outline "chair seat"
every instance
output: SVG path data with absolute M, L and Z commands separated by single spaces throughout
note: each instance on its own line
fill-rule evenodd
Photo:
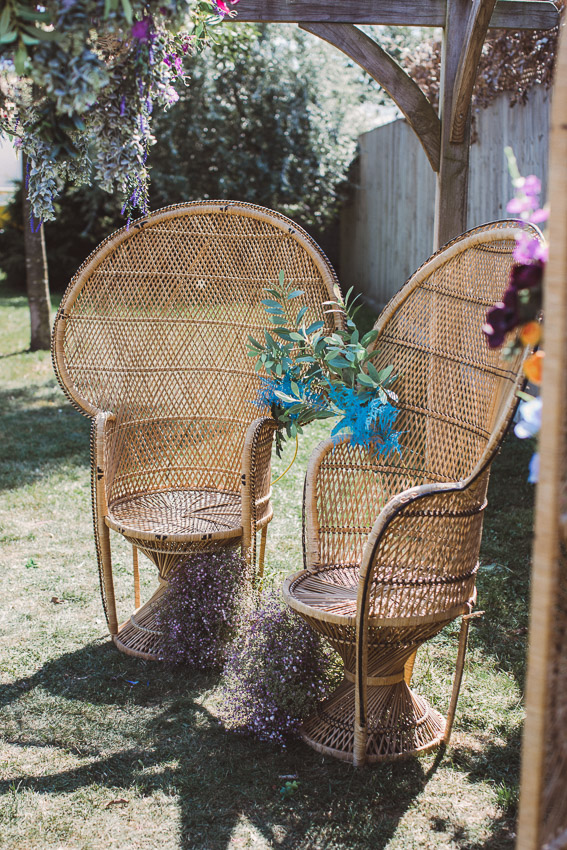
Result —
M 296 607 L 293 602 L 298 602 L 302 606 L 306 606 L 313 611 L 314 616 L 328 614 L 348 618 L 355 618 L 357 611 L 357 601 L 359 577 L 359 565 L 328 565 L 316 571 L 304 571 L 291 577 L 284 583 L 284 596 L 291 607 Z
M 449 620 L 470 610 L 476 599 L 475 587 L 470 588 L 470 576 L 465 575 L 449 585 L 453 589 L 464 585 L 465 592 L 459 594 L 461 598 L 453 598 L 449 604 L 445 597 L 445 584 L 436 582 L 434 578 L 427 582 L 416 577 L 402 581 L 393 578 L 382 585 L 376 584 L 376 592 L 369 606 L 369 625 L 398 627 L 419 625 Z M 346 565 L 323 565 L 316 569 L 305 570 L 288 577 L 283 584 L 283 597 L 288 605 L 306 618 L 314 628 L 318 628 L 313 621 L 328 621 L 349 628 L 353 627 L 357 614 L 360 568 L 358 564 Z
M 123 534 L 144 540 L 163 539 L 182 541 L 199 540 L 206 535 L 208 539 L 238 537 L 242 535 L 241 493 L 199 489 L 172 489 L 141 494 L 119 500 L 111 504 L 105 521 L 108 526 Z

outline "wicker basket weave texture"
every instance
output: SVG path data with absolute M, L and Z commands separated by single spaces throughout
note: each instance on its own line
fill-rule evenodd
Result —
M 378 319 L 379 336 L 374 344 L 379 353 L 374 361 L 378 369 L 393 363 L 399 376 L 394 388 L 399 397 L 396 427 L 401 433 L 402 451 L 373 461 L 363 449 L 352 447 L 347 441 L 321 449 L 319 461 L 313 463 L 316 530 L 306 536 L 315 543 L 307 555 L 306 564 L 361 564 L 366 541 L 379 512 L 395 496 L 415 486 L 464 480 L 494 452 L 512 413 L 524 351 L 508 361 L 500 349 L 489 349 L 481 329 L 487 309 L 501 297 L 511 267 L 514 242 L 509 221 L 472 231 L 455 244 L 459 250 L 442 262 L 427 261 Z M 379 604 L 395 609 L 402 594 L 404 612 L 409 602 L 409 587 L 403 581 L 413 582 L 416 609 L 453 599 L 458 582 L 449 585 L 447 577 L 467 576 L 461 588 L 464 600 L 469 599 L 480 539 L 488 473 L 484 472 L 463 491 L 429 496 L 422 503 L 399 507 L 399 515 L 389 532 L 392 546 L 385 563 L 379 566 L 375 581 L 381 585 L 390 576 L 398 590 Z M 434 600 L 420 597 L 420 583 L 416 583 L 421 562 L 429 582 L 441 579 Z M 454 515 L 450 530 L 445 513 Z M 311 526 L 312 514 L 306 511 L 307 525 Z M 403 535 L 395 530 L 398 525 L 404 529 Z
M 70 284 L 57 315 L 53 335 L 54 366 L 63 389 L 80 411 L 93 419 L 92 453 L 93 513 L 103 601 L 112 634 L 117 631 L 108 527 L 121 533 L 155 563 L 163 581 L 183 556 L 204 548 L 241 544 L 254 563 L 257 530 L 264 528 L 273 515 L 270 500 L 271 453 L 274 425 L 267 406 L 257 403 L 261 382 L 248 351 L 248 335 L 261 339 L 273 328 L 262 302 L 267 287 L 276 285 L 280 271 L 305 293 L 307 323 L 322 319 L 329 331 L 337 327 L 336 315 L 328 313 L 324 302 L 335 296 L 336 274 L 317 245 L 303 230 L 285 217 L 256 205 L 210 200 L 165 208 L 107 238 L 85 262 Z M 143 626 L 129 625 L 128 638 L 137 654 L 152 658 L 159 638 L 143 636 L 152 633 L 152 603 L 144 607 Z
M 247 349 L 247 334 L 260 336 L 272 327 L 261 302 L 266 287 L 277 282 L 279 270 L 305 290 L 311 321 L 322 314 L 314 307 L 329 297 L 330 270 L 325 281 L 312 256 L 280 222 L 216 210 L 200 213 L 188 207 L 186 216 L 176 209 L 171 217 L 160 216 L 107 252 L 93 268 L 79 273 L 79 292 L 73 285 L 62 306 L 66 318 L 63 351 L 66 371 L 77 397 L 98 410 L 114 412 L 116 419 L 109 452 L 113 462 L 107 474 L 111 504 L 133 495 L 186 487 L 239 492 L 241 458 L 246 427 L 258 416 L 268 411 L 253 405 L 260 383 Z
M 349 440 L 321 442 L 310 458 L 305 488 L 304 571 L 288 578 L 284 586 L 284 598 L 342 654 L 348 686 L 344 686 L 304 725 L 304 738 L 316 749 L 359 764 L 423 752 L 449 738 L 463 668 L 468 620 L 463 622 L 453 695 L 447 723 L 408 688 L 414 651 L 456 617 L 469 614 L 476 598 L 475 583 L 490 465 L 511 420 L 522 381 L 523 350 L 509 361 L 501 350 L 490 350 L 481 331 L 487 309 L 500 298 L 509 278 L 518 227 L 510 222 L 497 222 L 467 232 L 429 259 L 396 295 L 378 319 L 375 363 L 377 370 L 393 363 L 399 376 L 396 385 L 401 451 L 381 458 L 351 444 Z

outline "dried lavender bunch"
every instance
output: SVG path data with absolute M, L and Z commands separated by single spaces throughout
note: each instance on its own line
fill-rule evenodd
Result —
M 261 599 L 257 608 L 249 612 L 243 622 L 237 638 L 230 647 L 223 673 L 223 694 L 221 704 L 221 717 L 228 727 L 246 730 L 261 740 L 283 744 L 297 732 L 301 722 L 321 699 L 329 693 L 337 677 L 337 657 L 296 613 L 285 606 L 276 594 L 269 594 Z
M 163 603 L 156 614 L 156 626 L 163 634 L 163 646 L 161 659 L 173 663 L 183 663 L 195 667 L 211 669 L 220 669 L 225 661 L 228 644 L 235 634 L 249 588 L 248 568 L 239 550 L 219 549 L 221 550 L 199 552 L 183 563 L 174 571 L 162 599 Z

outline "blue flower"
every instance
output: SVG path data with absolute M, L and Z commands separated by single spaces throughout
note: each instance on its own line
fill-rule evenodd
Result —
M 346 387 L 339 388 L 331 386 L 328 394 L 335 407 L 341 411 L 342 417 L 332 431 L 330 436 L 337 437 L 350 432 L 352 445 L 369 446 L 379 456 L 387 455 L 400 450 L 399 438 L 400 434 L 393 430 L 398 411 L 389 402 L 385 402 L 371 391 L 360 393 L 354 389 Z

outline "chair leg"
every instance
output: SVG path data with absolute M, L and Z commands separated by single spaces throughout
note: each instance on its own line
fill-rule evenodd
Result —
M 368 740 L 367 713 L 367 698 L 368 692 L 367 685 L 368 663 L 368 630 L 364 628 L 361 639 L 357 648 L 354 689 L 355 693 L 354 709 L 353 765 L 359 767 L 366 763 L 366 753 Z M 364 620 L 358 612 L 356 626 L 357 637 L 360 633 L 361 625 L 361 618 L 365 626 Z
M 410 686 L 417 653 L 417 648 L 408 659 L 404 667 L 404 679 L 407 685 Z
M 470 614 L 462 617 L 455 674 L 453 682 L 453 688 L 448 712 L 443 740 L 443 745 L 448 746 L 451 735 L 452 729 L 455 716 L 458 698 L 462 681 L 468 638 Z
M 134 587 L 135 607 L 136 611 L 141 605 L 140 580 L 139 567 L 138 550 L 136 546 L 132 546 L 133 554 L 133 571 Z
M 111 635 L 117 634 L 118 630 L 118 624 L 114 589 L 111 554 L 109 530 L 103 520 L 98 519 L 95 523 L 95 536 L 98 560 L 99 564 L 99 571 L 101 587 L 101 593 L 109 630 Z
M 259 589 L 261 589 L 263 579 L 265 555 L 267 538 L 267 524 L 261 530 L 260 548 L 259 553 L 258 567 L 257 580 Z
M 366 728 L 359 725 L 357 721 L 355 721 L 354 734 L 353 763 L 355 767 L 362 767 L 366 762 L 366 757 L 367 739 L 368 737 Z

